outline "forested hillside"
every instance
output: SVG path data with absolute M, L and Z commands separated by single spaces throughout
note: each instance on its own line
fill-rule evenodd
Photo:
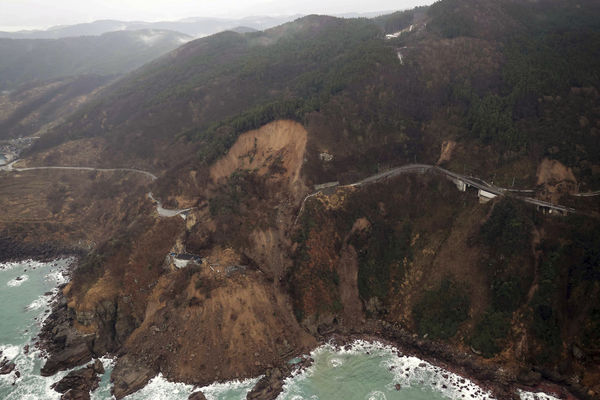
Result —
M 186 35 L 170 31 L 142 30 L 140 31 L 108 33 L 100 36 L 91 36 L 57 39 L 0 39 L 0 90 L 14 89 L 20 84 L 84 74 L 95 74 L 107 76 L 126 73 L 176 48 L 191 38 Z
M 98 222 L 105 230 L 87 230 L 69 225 L 68 230 L 100 242 L 84 257 L 65 295 L 73 329 L 85 332 L 86 350 L 96 356 L 109 352 L 121 354 L 114 373 L 117 398 L 132 392 L 160 371 L 167 378 L 196 384 L 256 375 L 333 332 L 373 334 L 408 343 L 426 353 L 443 354 L 448 363 L 461 361 L 508 399 L 515 383 L 535 387 L 545 379 L 564 386 L 581 397 L 599 397 L 600 320 L 599 199 L 593 192 L 600 190 L 600 4 L 596 1 L 442 0 L 429 6 L 371 19 L 344 19 L 311 15 L 263 32 L 225 32 L 188 43 L 103 88 L 75 112 L 50 128 L 24 156 L 26 165 L 79 165 L 146 169 L 159 176 L 147 188 L 169 208 L 189 208 L 185 220 L 161 218 L 145 195 L 116 206 Z M 417 163 L 438 165 L 461 176 L 502 187 L 479 203 L 477 191 L 445 173 L 417 170 L 367 184 L 347 185 L 394 167 Z M 74 203 L 66 187 L 61 194 L 47 197 L 66 222 L 78 208 L 59 206 Z M 180 269 L 169 264 L 169 252 L 191 252 L 206 263 Z M 544 213 L 549 203 L 568 204 L 567 216 Z M 8 223 L 3 230 L 31 238 L 38 233 Z M 523 201 L 523 195 L 546 204 L 537 208 Z M 207 354 L 193 360 L 178 354 Z M 52 224 L 56 237 L 68 237 Z M 222 363 L 218 371 L 211 369 L 215 359 Z M 325 182 L 330 189 L 314 191 Z M 250 355 L 261 354 L 257 364 Z
M 102 97 L 38 144 L 40 150 L 74 138 L 101 136 L 107 139 L 112 152 L 135 152 L 142 163 L 155 163 L 157 147 L 189 141 L 200 162 L 209 163 L 232 144 L 239 133 L 279 118 L 292 118 L 320 132 L 318 145 L 328 147 L 337 142 L 335 161 L 314 174 L 342 179 L 345 173 L 363 174 L 378 168 L 375 164 L 390 165 L 417 159 L 434 162 L 443 140 L 459 141 L 461 151 L 453 165 L 472 170 L 496 171 L 502 180 L 517 176 L 517 183 L 532 185 L 534 177 L 523 178 L 521 167 L 528 163 L 534 171 L 536 162 L 554 154 L 575 171 L 584 188 L 597 189 L 597 175 L 592 171 L 598 163 L 597 93 L 600 44 L 598 40 L 598 6 L 593 2 L 583 2 L 577 7 L 558 1 L 524 4 L 508 1 L 494 3 L 443 1 L 429 8 L 394 14 L 374 20 L 341 20 L 329 17 L 310 16 L 262 33 L 239 34 L 227 32 L 189 43 L 165 59 L 145 67 L 105 91 Z M 413 29 L 386 41 L 384 35 L 413 25 Z M 489 155 L 471 157 L 472 153 L 484 151 Z M 452 25 L 469 31 L 453 32 Z M 161 169 L 174 167 L 169 161 Z

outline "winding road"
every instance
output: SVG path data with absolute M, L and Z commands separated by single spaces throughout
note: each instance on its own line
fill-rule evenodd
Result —
M 84 167 L 51 166 L 39 167 L 33 167 L 19 168 L 14 166 L 14 164 L 21 160 L 16 160 L 0 168 L 0 171 L 19 172 L 41 170 L 61 170 L 84 171 L 111 172 L 129 172 L 143 175 L 149 178 L 153 181 L 157 179 L 157 176 L 147 171 L 131 168 L 106 168 Z M 151 192 L 147 195 L 156 206 L 157 212 L 160 217 L 165 217 L 169 218 L 179 215 L 186 216 L 184 215 L 193 208 L 183 209 L 166 209 L 162 207 L 162 203 L 158 200 L 154 198 Z
M 479 178 L 460 174 L 452 172 L 437 166 L 425 164 L 409 164 L 404 166 L 394 168 L 368 177 L 358 182 L 346 185 L 338 185 L 328 186 L 328 188 L 339 187 L 358 187 L 370 184 L 394 177 L 399 175 L 408 174 L 432 172 L 438 173 L 455 182 L 460 182 L 465 185 L 490 193 L 496 196 L 504 196 L 508 194 L 517 199 L 533 205 L 564 214 L 578 212 L 576 209 L 548 202 L 531 197 L 527 197 L 515 194 L 518 193 L 533 193 L 536 191 L 529 189 L 509 189 L 495 186 Z M 306 201 L 327 189 L 321 189 L 306 196 L 303 201 L 301 207 L 294 223 L 295 225 L 305 206 Z M 600 195 L 600 191 L 576 194 L 572 196 L 585 197 L 590 197 Z
M 400 175 L 407 174 L 433 172 L 438 173 L 455 182 L 478 189 L 497 196 L 504 196 L 508 194 L 517 199 L 547 209 L 565 214 L 578 212 L 575 209 L 530 197 L 521 196 L 514 193 L 535 193 L 530 189 L 509 189 L 496 186 L 476 177 L 455 173 L 434 165 L 422 164 L 409 164 L 385 171 L 368 177 L 360 181 L 351 184 L 339 186 L 338 184 L 328 185 L 327 188 L 340 187 L 359 187 L 394 177 Z M 20 168 L 13 166 L 20 160 L 16 160 L 7 165 L 0 167 L 0 171 L 14 171 L 19 172 L 37 170 L 69 170 L 111 172 L 129 172 L 141 174 L 149 178 L 153 181 L 157 179 L 157 176 L 147 171 L 131 168 L 104 168 L 82 167 L 53 166 Z M 161 202 L 155 199 L 150 192 L 148 196 L 156 205 L 158 214 L 162 217 L 173 217 L 177 215 L 183 215 L 192 209 L 163 209 Z M 308 199 L 320 193 L 326 189 L 321 189 L 306 196 L 303 200 L 296 221 L 302 212 Z M 591 197 L 600 195 L 600 190 L 595 192 L 574 194 L 572 196 L 583 197 Z
M 157 176 L 147 171 L 137 169 L 127 168 L 105 168 L 83 167 L 52 166 L 38 167 L 34 167 L 18 168 L 13 165 L 20 160 L 15 160 L 9 164 L 0 168 L 0 170 L 22 172 L 22 171 L 43 170 L 74 170 L 87 171 L 110 172 L 131 172 L 140 174 L 144 175 L 148 177 L 152 180 L 156 180 Z

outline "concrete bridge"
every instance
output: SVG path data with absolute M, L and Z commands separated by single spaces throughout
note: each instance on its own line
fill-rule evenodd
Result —
M 551 214 L 564 215 L 577 212 L 575 209 L 526 196 L 519 195 L 516 193 L 535 193 L 531 190 L 509 189 L 496 186 L 487 182 L 480 178 L 456 173 L 437 166 L 425 164 L 409 164 L 404 166 L 398 167 L 373 175 L 362 180 L 351 184 L 341 186 L 336 182 L 324 185 L 315 185 L 315 192 L 306 196 L 302 204 L 299 215 L 300 215 L 304 208 L 304 204 L 309 198 L 321 193 L 324 188 L 341 187 L 358 187 L 374 183 L 405 174 L 422 174 L 430 172 L 442 175 L 453 182 L 457 187 L 457 189 L 464 192 L 470 187 L 476 188 L 481 202 L 486 202 L 496 197 L 509 195 L 514 198 L 536 206 L 538 210 Z M 600 194 L 600 192 L 594 192 L 589 194 L 583 194 L 582 197 Z

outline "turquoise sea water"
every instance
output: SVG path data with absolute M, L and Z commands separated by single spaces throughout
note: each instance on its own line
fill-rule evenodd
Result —
M 0 350 L 2 354 L 1 358 L 7 358 L 16 364 L 16 369 L 21 375 L 20 379 L 16 377 L 15 371 L 8 375 L 0 376 L 0 399 L 29 399 L 60 398 L 53 395 L 49 387 L 53 381 L 40 377 L 39 372 L 42 363 L 39 352 L 35 351 L 33 343 L 44 317 L 47 313 L 49 300 L 53 297 L 44 293 L 51 291 L 56 291 L 56 286 L 67 281 L 63 273 L 71 260 L 61 260 L 50 263 L 41 263 L 32 261 L 16 263 L 0 264 Z M 26 354 L 25 345 L 30 345 L 30 351 Z
M 414 357 L 398 355 L 398 349 L 378 343 L 358 341 L 343 350 L 329 345 L 321 346 L 308 355 L 314 359 L 314 365 L 286 380 L 283 393 L 277 399 L 285 400 L 388 400 L 489 399 L 490 395 L 469 381 Z M 49 387 L 66 375 L 67 370 L 47 379 L 38 375 L 43 362 L 41 353 L 35 350 L 33 343 L 43 321 L 48 312 L 52 295 L 46 292 L 56 293 L 56 286 L 66 281 L 64 273 L 72 260 L 60 260 L 49 263 L 27 261 L 0 265 L 0 352 L 16 364 L 21 376 L 17 377 L 14 372 L 0 377 L 0 399 L 15 400 L 36 400 L 59 399 L 60 395 Z M 129 396 L 126 400 L 185 400 L 195 389 L 189 385 L 168 382 L 160 374 L 140 391 Z M 259 378 L 238 382 L 217 383 L 200 389 L 209 400 L 242 400 L 256 382 Z M 112 398 L 110 394 L 110 377 L 113 361 L 107 358 L 101 358 L 107 372 L 102 377 L 99 389 L 92 393 L 92 400 L 108 400 Z M 533 399 L 533 394 L 523 393 L 522 399 Z M 26 354 L 25 347 L 29 343 L 30 351 Z M 538 397 L 542 399 L 553 399 L 550 397 Z

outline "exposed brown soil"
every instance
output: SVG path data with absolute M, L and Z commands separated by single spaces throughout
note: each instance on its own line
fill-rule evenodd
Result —
M 436 165 L 440 165 L 443 163 L 450 161 L 452 157 L 454 149 L 455 149 L 457 144 L 456 142 L 451 140 L 447 140 L 442 143 L 440 155 Z
M 0 197 L 12 211 L 3 224 L 10 230 L 30 216 L 73 228 L 56 230 L 55 240 L 72 240 L 77 236 L 86 238 L 101 258 L 85 259 L 64 292 L 67 301 L 64 321 L 77 343 L 67 359 L 55 358 L 46 370 L 51 372 L 108 352 L 120 355 L 113 376 L 117 398 L 137 390 L 160 371 L 170 380 L 199 384 L 255 376 L 315 347 L 317 338 L 334 330 L 373 333 L 386 337 L 382 326 L 414 328 L 412 309 L 425 289 L 433 288 L 449 276 L 466 290 L 471 300 L 470 317 L 451 341 L 453 348 L 468 352 L 467 340 L 475 322 L 489 304 L 489 282 L 481 263 L 486 253 L 476 238 L 494 203 L 478 205 L 474 193 L 459 193 L 451 182 L 434 175 L 396 177 L 392 180 L 360 188 L 343 188 L 311 198 L 313 220 L 294 223 L 301 202 L 308 190 L 300 176 L 306 154 L 307 134 L 299 123 L 279 121 L 241 136 L 226 156 L 207 169 L 196 172 L 210 177 L 200 197 L 187 220 L 158 218 L 145 195 L 147 187 L 143 177 L 122 174 L 38 171 L 0 175 L 8 184 L 20 190 Z M 395 220 L 388 234 L 398 234 L 408 227 L 407 249 L 389 276 L 389 296 L 384 299 L 363 299 L 359 289 L 360 255 L 365 253 L 356 238 L 369 238 L 376 223 L 384 224 Z M 206 258 L 207 263 L 178 270 L 169 268 L 165 258 L 172 250 L 192 252 Z M 499 365 L 514 369 L 519 355 L 510 350 L 494 360 L 481 362 L 489 369 Z M 306 254 L 298 254 L 297 230 L 305 229 Z M 85 140 L 86 147 L 86 152 L 94 152 L 93 141 Z M 105 187 L 112 196 L 97 192 L 98 186 Z M 63 159 L 76 150 L 76 145 L 58 158 Z M 82 209 L 87 211 L 85 218 L 76 220 Z M 428 347 L 427 341 L 418 341 L 418 345 Z
M 277 290 L 257 271 L 238 272 L 229 276 L 215 272 L 205 266 L 192 276 L 186 271 L 178 271 L 161 278 L 150 296 L 143 323 L 131 334 L 123 349 L 133 357 L 144 359 L 144 363 L 152 365 L 161 370 L 168 379 L 197 384 L 205 384 L 218 380 L 227 380 L 257 376 L 266 368 L 284 361 L 300 351 L 307 351 L 316 345 L 315 340 L 298 326 L 292 315 L 286 296 Z M 118 372 L 115 376 L 116 388 L 120 387 Z M 121 368 L 118 363 L 115 372 Z
M 537 168 L 537 185 L 542 186 L 542 190 L 541 197 L 545 200 L 557 203 L 562 195 L 577 192 L 577 181 L 571 169 L 562 164 L 556 160 L 544 159 Z
M 291 185 L 298 183 L 307 141 L 307 133 L 303 126 L 296 122 L 280 120 L 266 125 L 259 129 L 242 134 L 228 152 L 226 156 L 217 161 L 210 169 L 210 175 L 213 182 L 217 183 L 230 176 L 234 171 L 242 169 L 251 170 L 257 170 L 258 175 L 264 175 L 269 172 L 268 168 L 276 162 L 278 167 L 286 171 L 281 175 Z M 293 193 L 294 189 L 289 191 Z
M 356 251 L 352 245 L 348 245 L 342 249 L 336 270 L 338 271 L 340 278 L 339 287 L 340 295 L 340 299 L 343 309 L 343 323 L 350 327 L 356 326 L 362 323 L 364 319 L 363 306 L 359 296 L 358 285 L 358 258 Z

